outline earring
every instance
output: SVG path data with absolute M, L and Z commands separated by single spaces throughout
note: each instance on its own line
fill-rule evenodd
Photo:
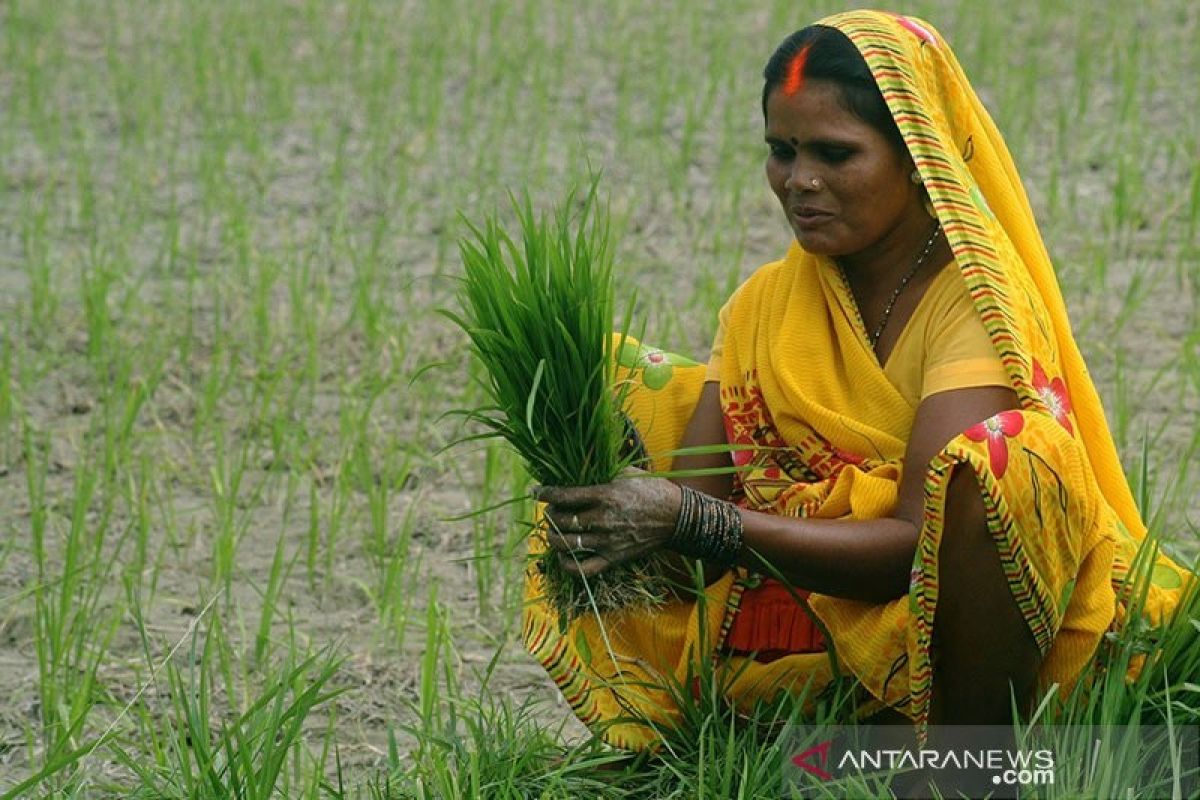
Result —
M 921 187 L 920 192 L 924 209 L 930 218 L 937 219 L 937 215 L 930 197 L 918 170 L 914 168 L 910 176 L 910 181 L 915 185 Z

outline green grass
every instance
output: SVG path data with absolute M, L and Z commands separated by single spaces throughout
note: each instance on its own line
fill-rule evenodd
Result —
M 529 478 L 509 451 L 485 445 L 442 451 L 459 432 L 441 415 L 484 402 L 461 335 L 435 309 L 454 307 L 460 239 L 522 191 L 544 209 L 599 170 L 611 214 L 616 307 L 635 297 L 648 342 L 704 358 L 719 306 L 750 269 L 781 254 L 790 235 L 763 181 L 759 70 L 780 38 L 838 5 L 735 1 L 727 3 L 375 2 L 11 0 L 0 7 L 0 554 L 0 797 L 166 797 L 753 796 L 776 781 L 771 741 L 703 706 L 672 759 L 616 771 L 591 768 L 613 757 L 588 742 L 517 642 L 526 501 L 455 522 L 450 519 L 524 493 Z M 1059 0 L 1015 7 L 925 0 L 906 7 L 939 24 L 1006 135 L 1023 175 L 1143 513 L 1175 552 L 1197 554 L 1200 385 L 1200 88 L 1200 17 L 1188 0 L 1078 5 Z M 1195 709 L 1194 693 L 1167 699 L 1150 683 L 1122 695 L 1114 683 L 1088 713 L 1127 714 L 1133 697 L 1151 712 Z

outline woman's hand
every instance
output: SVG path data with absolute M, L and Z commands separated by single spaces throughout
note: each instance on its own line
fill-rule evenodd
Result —
M 605 484 L 581 487 L 537 487 L 533 493 L 537 500 L 547 503 L 548 540 L 566 571 L 591 577 L 611 566 L 646 555 L 662 547 L 673 535 L 680 506 L 680 488 L 666 479 L 649 477 L 643 470 L 630 468 L 615 481 Z

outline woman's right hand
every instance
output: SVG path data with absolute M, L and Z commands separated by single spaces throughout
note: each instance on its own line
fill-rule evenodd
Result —
M 579 487 L 535 487 L 534 498 L 547 504 L 545 515 L 548 525 L 548 543 L 558 554 L 561 563 L 568 572 L 588 576 L 596 574 L 611 566 L 648 555 L 660 549 L 673 536 L 680 506 L 680 488 L 669 480 L 651 477 L 641 470 L 631 468 L 611 483 Z

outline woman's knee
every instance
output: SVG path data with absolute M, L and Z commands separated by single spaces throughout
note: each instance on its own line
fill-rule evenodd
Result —
M 1040 653 L 1010 587 L 1005 570 L 988 525 L 986 508 L 979 482 L 972 470 L 963 465 L 954 472 L 948 487 L 945 508 L 945 521 L 939 553 L 939 596 L 934 629 L 935 661 L 954 665 L 955 670 L 972 665 L 977 669 L 990 666 L 1004 673 L 1022 690 L 1027 690 L 1040 664 Z
M 1011 613 L 1008 617 L 1017 618 L 1019 614 L 993 534 L 989 527 L 987 512 L 979 482 L 972 470 L 961 465 L 952 475 L 945 500 L 944 523 L 938 555 L 938 572 L 939 596 L 962 606 L 1002 603 Z
M 967 465 L 961 465 L 952 472 L 945 501 L 943 547 L 948 544 L 952 547 L 973 541 L 990 540 L 987 524 L 987 512 L 983 500 L 982 490 L 974 472 Z
M 969 605 L 982 580 L 1003 578 L 998 552 L 992 540 L 992 535 L 988 527 L 987 513 L 979 483 L 973 471 L 965 465 L 960 465 L 951 475 L 944 504 L 943 527 L 938 555 L 938 574 L 939 595 L 956 606 Z M 966 614 L 970 609 L 963 607 L 961 611 Z

